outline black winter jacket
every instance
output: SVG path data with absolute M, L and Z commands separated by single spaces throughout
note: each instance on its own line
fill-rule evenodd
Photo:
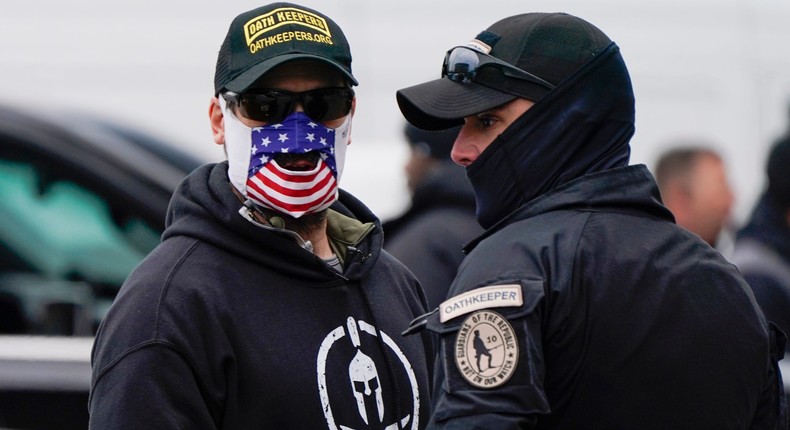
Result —
M 758 202 L 747 225 L 738 232 L 732 255 L 730 259 L 738 268 L 752 289 L 758 302 L 763 310 L 767 319 L 783 330 L 786 335 L 790 333 L 790 228 L 787 224 L 787 209 L 778 204 L 770 194 L 764 193 Z
M 475 199 L 471 185 L 465 175 L 464 169 L 448 160 L 442 163 L 416 187 L 409 209 L 399 217 L 385 222 L 383 226 L 385 233 L 385 249 L 402 262 L 416 275 L 422 286 L 427 298 L 429 309 L 433 308 L 445 299 L 451 283 L 461 262 L 465 256 L 463 252 L 464 245 L 483 232 L 475 216 Z
M 644 166 L 631 166 L 582 176 L 538 197 L 497 224 L 473 244 L 450 291 L 451 298 L 441 305 L 444 322 L 437 313 L 428 318 L 428 327 L 441 335 L 441 343 L 434 413 L 430 428 L 443 429 L 706 429 L 756 429 L 779 428 L 782 385 L 776 362 L 781 351 L 751 292 L 735 268 L 703 241 L 674 224 L 670 212 L 662 206 L 656 184 Z

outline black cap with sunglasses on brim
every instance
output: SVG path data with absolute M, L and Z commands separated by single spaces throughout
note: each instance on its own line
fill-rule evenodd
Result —
M 461 124 L 464 118 L 499 106 L 518 98 L 539 102 L 542 98 L 609 45 L 612 41 L 595 26 L 577 17 L 562 13 L 529 13 L 506 18 L 495 23 L 466 45 L 456 47 L 447 52 L 443 65 L 442 78 L 399 90 L 396 96 L 399 107 L 407 121 L 424 130 L 442 130 Z
M 219 52 L 215 72 L 215 95 L 228 91 L 235 93 L 245 92 L 262 76 L 273 68 L 288 61 L 310 59 L 324 62 L 338 69 L 353 86 L 358 84 L 352 73 L 351 65 L 352 59 L 348 42 L 340 27 L 331 19 L 318 11 L 295 4 L 282 2 L 269 4 L 240 14 L 232 22 Z

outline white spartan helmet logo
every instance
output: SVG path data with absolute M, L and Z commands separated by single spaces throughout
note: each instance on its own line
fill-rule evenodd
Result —
M 350 317 L 347 320 L 347 326 L 350 339 L 357 350 L 356 354 L 349 365 L 349 377 L 357 404 L 360 415 L 366 424 L 369 424 L 365 402 L 365 399 L 370 397 L 371 393 L 375 393 L 375 398 L 378 414 L 378 423 L 382 422 L 384 417 L 384 406 L 380 381 L 374 361 L 360 350 L 361 344 L 357 325 L 354 319 Z

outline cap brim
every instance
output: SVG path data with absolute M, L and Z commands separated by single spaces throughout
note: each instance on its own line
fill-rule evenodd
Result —
M 514 100 L 517 96 L 489 88 L 475 83 L 465 84 L 455 82 L 445 78 L 439 79 L 399 90 L 396 94 L 397 102 L 402 113 L 408 122 L 419 128 L 426 130 L 440 130 L 447 129 L 462 123 L 464 118 L 493 108 Z
M 338 63 L 323 57 L 305 53 L 291 53 L 281 55 L 268 59 L 257 64 L 245 71 L 227 83 L 224 88 L 231 91 L 239 93 L 245 91 L 252 85 L 262 76 L 273 68 L 286 62 L 301 59 L 307 59 L 319 61 L 332 65 L 355 85 L 359 85 L 357 81 L 351 73 Z

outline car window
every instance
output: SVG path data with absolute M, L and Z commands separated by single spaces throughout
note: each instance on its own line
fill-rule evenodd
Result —
M 0 270 L 0 333 L 89 335 L 93 333 L 125 278 L 144 256 L 156 246 L 159 240 L 159 232 L 132 214 L 117 214 L 119 208 L 110 206 L 103 197 L 65 178 L 42 180 L 49 173 L 33 163 L 0 159 Z

